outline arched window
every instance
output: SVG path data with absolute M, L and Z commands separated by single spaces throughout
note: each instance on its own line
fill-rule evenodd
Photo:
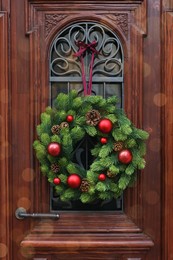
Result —
M 115 94 L 119 99 L 119 107 L 123 107 L 123 98 L 124 90 L 123 86 L 124 78 L 124 58 L 122 45 L 116 33 L 107 27 L 99 23 L 93 22 L 78 22 L 67 27 L 60 32 L 53 41 L 50 51 L 50 68 L 49 72 L 50 90 L 50 105 L 53 107 L 56 96 L 61 92 L 67 93 L 72 89 L 76 89 L 81 96 L 84 91 L 82 77 L 82 68 L 80 58 L 73 56 L 78 50 L 78 42 L 80 41 L 86 44 L 90 44 L 94 41 L 98 42 L 96 46 L 97 54 L 95 57 L 92 72 L 92 95 L 100 95 L 106 98 Z M 76 148 L 75 156 L 74 160 L 79 164 L 87 169 L 92 162 L 92 158 L 90 151 L 94 143 L 94 139 L 86 137 L 85 139 L 80 142 Z M 51 210 L 68 209 L 66 208 L 75 209 L 81 208 L 88 209 L 96 209 L 96 205 L 88 207 L 82 205 L 78 205 L 78 203 L 61 203 L 51 188 Z M 90 65 L 92 52 L 86 51 L 84 58 L 84 72 L 87 84 L 89 81 Z M 120 200 L 115 202 L 115 201 L 108 202 L 97 205 L 97 209 L 122 209 L 122 201 Z

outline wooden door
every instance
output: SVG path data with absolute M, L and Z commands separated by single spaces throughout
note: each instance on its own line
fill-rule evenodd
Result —
M 0 202 L 1 207 L 0 216 L 0 258 L 12 260 L 31 259 L 35 260 L 76 259 L 103 259 L 154 260 L 158 259 L 167 260 L 173 258 L 172 234 L 173 229 L 171 219 L 173 215 L 172 197 L 173 183 L 172 174 L 173 168 L 172 159 L 173 155 L 172 124 L 173 94 L 172 67 L 173 39 L 172 14 L 173 6 L 171 0 L 150 0 L 90 1 L 20 0 L 0 0 L 0 7 L 0 118 L 1 124 L 0 135 L 1 139 L 0 154 Z M 122 212 L 113 211 L 103 212 L 65 211 L 59 212 L 60 220 L 27 219 L 17 219 L 15 215 L 16 209 L 23 207 L 30 213 L 35 212 L 50 213 L 50 198 L 49 185 L 40 173 L 38 164 L 33 151 L 32 144 L 36 134 L 35 128 L 39 121 L 39 117 L 49 103 L 49 52 L 52 41 L 60 30 L 77 21 L 92 21 L 104 24 L 116 32 L 121 39 L 125 54 L 124 95 L 124 104 L 126 113 L 136 126 L 144 129 L 151 134 L 147 144 L 146 169 L 141 173 L 135 186 L 127 190 L 124 195 L 124 208 Z

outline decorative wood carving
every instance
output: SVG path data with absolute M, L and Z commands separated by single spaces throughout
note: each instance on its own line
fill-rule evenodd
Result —
M 67 17 L 67 15 L 61 14 L 45 14 L 45 36 L 47 37 L 51 32 L 57 25 L 60 21 Z
M 173 159 L 172 161 L 173 155 L 173 72 L 172 74 L 173 63 L 173 12 L 165 12 L 163 18 L 163 37 L 164 41 L 163 48 L 163 68 L 162 72 L 163 78 L 163 101 L 165 105 L 164 110 L 163 116 L 164 120 L 164 129 L 165 133 L 163 137 L 164 139 L 164 166 L 163 171 L 165 176 L 162 181 L 165 185 L 164 204 L 165 213 L 164 214 L 164 230 L 163 228 L 164 236 L 164 246 L 163 244 L 164 252 L 163 259 L 171 259 L 173 255 L 173 243 L 172 245 L 173 237 L 173 220 L 172 222 L 173 214 Z
M 8 46 L 8 36 L 7 31 L 8 33 L 7 12 L 0 12 L 0 70 L 0 126 L 1 124 L 0 131 L 0 138 L 1 142 L 0 149 L 0 204 L 1 208 L 0 215 L 0 254 L 3 260 L 8 260 L 9 258 L 8 250 L 9 246 L 9 203 L 8 205 L 9 197 L 9 175 L 8 177 L 9 171 L 9 159 L 10 153 L 8 131 L 9 128 L 8 123 L 9 112 L 8 111 L 9 100 L 8 81 L 8 48 L 5 47 Z
M 105 17 L 106 17 L 111 20 L 112 20 L 115 25 L 122 31 L 126 38 L 128 38 L 128 13 L 116 13 L 118 14 L 113 14 L 105 15 Z

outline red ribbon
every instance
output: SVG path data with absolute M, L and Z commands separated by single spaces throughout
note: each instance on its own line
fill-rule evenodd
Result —
M 93 69 L 95 54 L 99 54 L 99 53 L 95 48 L 97 44 L 96 40 L 89 44 L 85 44 L 83 41 L 79 41 L 75 43 L 79 48 L 78 53 L 77 51 L 74 55 L 75 57 L 79 57 L 81 62 L 82 68 L 82 78 L 84 89 L 84 95 L 91 95 L 92 89 L 92 79 Z M 89 79 L 88 88 L 87 86 L 85 73 L 84 62 L 84 57 L 86 53 L 86 51 L 90 51 L 92 53 L 90 65 L 90 70 Z

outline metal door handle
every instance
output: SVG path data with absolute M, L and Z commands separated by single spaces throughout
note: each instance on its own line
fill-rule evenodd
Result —
M 40 218 L 49 219 L 47 218 L 55 219 L 59 219 L 59 214 L 55 213 L 27 213 L 25 208 L 21 207 L 20 206 L 17 210 L 16 208 L 15 214 L 16 218 L 20 220 L 26 218 Z

